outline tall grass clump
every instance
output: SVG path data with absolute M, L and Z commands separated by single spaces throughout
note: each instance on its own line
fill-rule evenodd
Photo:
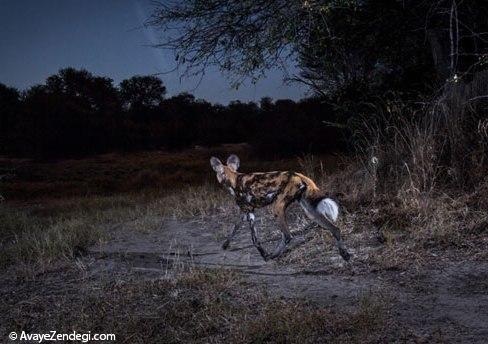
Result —
M 480 95 L 488 93 L 488 73 L 481 73 L 468 83 L 449 83 L 445 85 L 441 94 L 428 102 L 410 104 L 400 101 L 389 101 L 372 105 L 374 115 L 363 118 L 356 133 L 356 142 L 362 157 L 363 164 L 369 178 L 372 182 L 375 191 L 382 193 L 400 192 L 413 197 L 418 201 L 433 193 L 447 189 L 468 190 L 480 182 L 486 171 L 487 163 L 487 137 L 485 127 L 487 127 L 487 98 Z
M 395 192 L 401 190 L 419 196 L 427 194 L 433 191 L 441 173 L 440 154 L 444 145 L 443 139 L 438 137 L 441 124 L 438 119 L 426 115 L 419 110 L 410 109 L 405 103 L 387 103 L 375 107 L 377 115 L 367 120 L 363 120 L 357 147 L 361 153 L 364 170 L 373 190 L 373 195 Z
M 367 199 L 370 205 L 374 204 L 377 216 L 389 220 L 377 219 L 380 227 L 391 227 L 389 223 L 397 223 L 392 217 L 398 216 L 406 225 L 402 225 L 419 239 L 450 244 L 459 242 L 462 237 L 472 232 L 468 228 L 479 228 L 485 221 L 488 208 L 481 200 L 488 196 L 484 187 L 488 170 L 487 158 L 488 132 L 488 72 L 480 72 L 469 82 L 449 82 L 434 99 L 413 104 L 398 100 L 379 102 L 371 106 L 373 115 L 364 116 L 355 126 L 355 140 L 361 166 L 358 172 L 346 174 L 351 179 L 357 190 L 356 194 L 344 188 L 350 183 L 333 182 L 349 197 L 356 201 L 355 205 L 363 204 L 357 201 Z
M 326 173 L 324 166 L 322 161 L 315 156 L 311 154 L 306 154 L 298 158 L 298 164 L 302 172 L 307 176 L 320 183 L 322 183 Z

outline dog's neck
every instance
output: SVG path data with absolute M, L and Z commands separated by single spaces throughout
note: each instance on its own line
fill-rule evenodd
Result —
M 233 189 L 234 192 L 237 186 L 237 178 L 240 173 L 237 172 L 227 167 L 226 166 L 224 172 L 226 177 L 225 184 L 226 187 L 229 187 Z

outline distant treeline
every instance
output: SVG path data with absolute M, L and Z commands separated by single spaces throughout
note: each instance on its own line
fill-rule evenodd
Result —
M 84 70 L 66 68 L 49 77 L 43 85 L 38 85 L 22 92 L 0 83 L 0 144 L 1 154 L 52 158 L 87 155 L 106 152 L 168 148 L 177 149 L 200 145 L 213 145 L 224 143 L 249 142 L 259 153 L 271 155 L 294 154 L 300 152 L 334 150 L 345 146 L 339 129 L 328 124 L 334 121 L 332 108 L 321 101 L 313 98 L 299 101 L 263 99 L 258 103 L 234 101 L 226 106 L 210 103 L 187 93 L 165 98 L 166 88 L 158 77 L 150 76 L 135 76 L 122 82 L 116 87 L 110 78 L 95 76 Z

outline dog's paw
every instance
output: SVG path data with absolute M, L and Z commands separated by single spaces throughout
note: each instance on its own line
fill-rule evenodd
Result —
M 227 240 L 222 244 L 222 249 L 225 250 L 229 247 L 230 242 Z
M 340 254 L 345 261 L 349 261 L 351 257 L 351 254 L 345 249 L 339 249 Z

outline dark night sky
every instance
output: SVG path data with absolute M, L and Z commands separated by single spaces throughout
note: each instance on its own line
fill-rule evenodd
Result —
M 117 83 L 123 79 L 136 74 L 150 74 L 167 71 L 174 68 L 173 52 L 160 50 L 147 46 L 157 41 L 158 33 L 140 26 L 151 12 L 151 0 L 0 0 L 0 82 L 21 89 L 43 82 L 47 76 L 54 74 L 61 68 L 69 66 L 86 69 L 94 74 L 111 77 Z M 282 73 L 278 71 L 270 71 L 267 77 L 256 85 L 246 84 L 238 90 L 231 90 L 228 81 L 217 71 L 209 70 L 197 89 L 198 79 L 180 79 L 180 73 L 176 72 L 160 76 L 168 88 L 169 96 L 186 91 L 213 102 L 225 103 L 234 99 L 258 101 L 262 96 L 270 96 L 275 99 L 286 98 L 298 99 L 305 95 L 306 90 L 298 85 L 285 86 L 282 82 Z

